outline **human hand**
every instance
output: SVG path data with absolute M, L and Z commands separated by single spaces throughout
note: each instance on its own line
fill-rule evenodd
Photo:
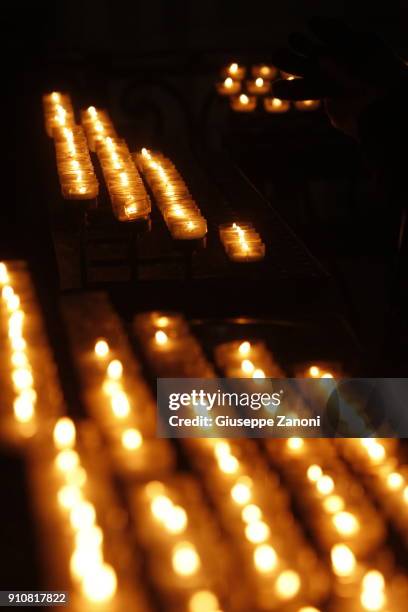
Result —
M 276 51 L 273 61 L 279 69 L 298 77 L 292 80 L 279 80 L 274 82 L 272 86 L 273 95 L 278 98 L 291 100 L 322 99 L 329 117 L 334 127 L 358 139 L 358 119 L 365 108 L 377 99 L 386 95 L 407 73 L 407 66 L 375 34 L 369 33 L 354 32 L 338 19 L 316 18 L 310 22 L 310 29 L 316 41 L 301 33 L 292 34 L 289 39 L 291 49 L 283 49 Z

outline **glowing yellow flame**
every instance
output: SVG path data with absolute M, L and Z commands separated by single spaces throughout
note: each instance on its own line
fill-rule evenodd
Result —
M 64 485 L 58 492 L 58 502 L 61 507 L 65 509 L 71 509 L 82 501 L 82 494 L 79 488 L 72 485 Z
M 256 504 L 250 504 L 245 506 L 242 510 L 241 516 L 243 521 L 247 523 L 257 522 L 261 520 L 262 515 L 262 511 Z
M 343 577 L 350 576 L 354 571 L 356 567 L 356 560 L 354 554 L 349 547 L 343 544 L 337 544 L 332 548 L 331 553 L 331 558 L 332 566 L 334 573 L 338 576 Z
M 330 496 L 326 498 L 323 502 L 323 506 L 325 510 L 329 513 L 334 513 L 342 511 L 344 508 L 344 501 L 340 496 L 336 495 L 330 495 Z
M 316 482 L 322 477 L 323 473 L 321 467 L 315 464 L 312 465 L 311 464 L 307 470 L 307 478 L 312 482 Z
M 112 411 L 117 418 L 124 418 L 128 416 L 130 412 L 130 405 L 126 393 L 122 391 L 118 391 L 113 394 L 111 398 L 111 403 Z
M 164 525 L 167 531 L 173 534 L 177 534 L 181 533 L 185 530 L 188 521 L 186 511 L 180 506 L 172 506 L 170 511 L 166 515 L 164 522 Z
M 300 589 L 301 585 L 300 577 L 298 573 L 292 570 L 284 570 L 278 577 L 275 584 L 275 590 L 278 597 L 283 600 L 293 599 L 298 593 Z
M 255 368 L 254 364 L 248 359 L 244 359 L 241 364 L 241 369 L 244 374 L 251 374 L 254 372 Z
M 251 498 L 252 494 L 251 489 L 251 484 L 253 483 L 248 482 L 249 479 L 244 480 L 235 484 L 231 490 L 231 496 L 235 502 L 239 505 L 243 505 L 248 503 Z
M 293 438 L 289 438 L 287 441 L 287 445 L 290 450 L 292 450 L 296 451 L 302 449 L 304 445 L 304 441 L 302 438 L 294 437 Z
M 227 474 L 233 474 L 237 472 L 239 468 L 239 462 L 237 458 L 231 455 L 221 455 L 218 459 L 218 463 L 219 469 L 223 472 Z
M 133 428 L 130 429 L 126 429 L 122 434 L 121 440 L 124 448 L 131 451 L 136 450 L 141 447 L 143 440 L 142 436 L 139 430 Z
M 1 284 L 5 284 L 9 282 L 9 277 L 7 267 L 5 263 L 1 262 L 0 263 L 0 282 Z
M 63 417 L 58 420 L 54 428 L 53 434 L 54 444 L 57 449 L 61 450 L 74 447 L 76 438 L 76 431 L 75 426 L 72 420 L 67 417 Z
M 260 543 L 265 541 L 270 536 L 270 531 L 269 527 L 265 522 L 261 521 L 256 521 L 247 524 L 245 528 L 245 533 L 246 537 L 250 542 L 255 543 Z
M 257 570 L 261 573 L 268 573 L 272 571 L 276 568 L 278 561 L 277 555 L 273 547 L 267 544 L 263 544 L 257 546 L 254 551 L 253 556 L 254 564 Z
M 72 471 L 79 466 L 79 457 L 77 453 L 71 449 L 67 449 L 59 452 L 55 459 L 55 465 L 58 470 L 64 473 L 67 473 Z
M 115 359 L 110 362 L 107 368 L 107 374 L 109 378 L 113 380 L 117 380 L 121 378 L 123 373 L 123 366 L 121 362 L 119 360 Z
M 240 345 L 238 349 L 239 352 L 242 357 L 247 357 L 249 354 L 251 350 L 251 345 L 249 341 L 243 341 Z
M 99 358 L 103 358 L 107 356 L 109 352 L 109 346 L 106 340 L 101 338 L 96 341 L 94 349 L 95 353 Z
M 162 494 L 157 494 L 153 499 L 151 503 L 151 511 L 154 517 L 161 522 L 165 522 L 167 515 L 171 512 L 173 508 L 173 504 L 170 498 Z
M 117 580 L 115 571 L 111 566 L 106 563 L 102 565 L 98 565 L 91 571 L 86 572 L 82 585 L 82 590 L 86 598 L 90 601 L 95 603 L 110 601 L 115 595 L 117 588 Z
M 182 576 L 190 576 L 196 573 L 200 569 L 201 563 L 200 558 L 194 546 L 189 542 L 182 542 L 174 547 L 172 555 L 172 564 L 174 572 Z
M 334 515 L 332 519 L 334 525 L 336 529 L 340 534 L 349 536 L 353 535 L 359 531 L 360 525 L 358 520 L 352 513 L 343 511 Z
M 330 476 L 324 475 L 317 481 L 316 486 L 317 490 L 323 495 L 327 495 L 333 492 L 334 488 L 334 482 L 333 480 Z
M 90 502 L 86 501 L 80 501 L 79 503 L 74 505 L 70 513 L 70 520 L 72 527 L 76 530 L 81 530 L 85 528 L 93 526 L 95 522 L 96 518 L 96 514 L 94 506 Z
M 264 378 L 266 377 L 265 372 L 261 369 L 257 369 L 253 372 L 252 377 L 253 378 Z
M 33 418 L 34 414 L 34 402 L 30 396 L 23 392 L 23 394 L 19 395 L 14 401 L 13 405 L 14 413 L 16 420 L 21 423 L 27 423 Z
M 155 341 L 159 346 L 163 346 L 167 344 L 168 340 L 169 339 L 167 334 L 163 331 L 162 330 L 158 330 L 155 334 Z
M 393 491 L 398 490 L 402 488 L 404 484 L 404 479 L 402 475 L 398 472 L 392 472 L 387 476 L 386 483 L 388 488 Z

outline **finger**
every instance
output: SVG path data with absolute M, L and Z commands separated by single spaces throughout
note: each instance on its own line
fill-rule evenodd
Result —
M 274 97 L 287 100 L 318 100 L 330 95 L 330 86 L 326 83 L 324 81 L 311 79 L 300 79 L 288 80 L 279 80 L 272 83 L 272 93 Z
M 304 76 L 310 73 L 315 68 L 316 64 L 311 60 L 306 59 L 287 49 L 282 48 L 275 51 L 271 58 L 274 65 L 275 65 L 282 71 L 299 76 Z

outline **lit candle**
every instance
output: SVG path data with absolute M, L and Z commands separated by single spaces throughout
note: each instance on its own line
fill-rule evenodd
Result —
M 88 109 L 81 111 L 81 122 L 84 128 L 88 140 L 89 148 L 95 152 L 97 144 L 107 138 L 117 138 L 117 133 L 107 111 L 104 109 L 98 109 L 91 105 Z
M 232 261 L 241 262 L 245 262 L 258 261 L 264 258 L 265 254 L 265 246 L 260 237 L 251 224 L 247 223 L 244 224 L 238 223 L 220 225 L 219 230 L 220 238 L 225 248 L 227 254 Z
M 236 62 L 232 62 L 232 63 L 222 70 L 222 75 L 226 78 L 230 77 L 235 80 L 241 80 L 245 78 L 246 71 L 245 67 L 240 65 Z
M 302 111 L 313 111 L 319 108 L 321 103 L 320 104 L 320 100 L 304 100 L 300 101 L 295 101 L 294 104 L 295 108 Z
M 263 101 L 264 109 L 269 113 L 274 113 L 278 114 L 287 112 L 290 108 L 290 102 L 286 100 L 282 100 L 278 98 L 272 97 L 265 97 Z
M 270 89 L 270 82 L 262 77 L 260 76 L 255 79 L 247 81 L 246 84 L 247 91 L 251 94 L 260 95 L 268 93 Z
M 199 208 L 193 199 L 184 180 L 171 161 L 160 153 L 154 153 L 144 148 L 139 154 L 134 154 L 134 158 L 151 189 L 168 228 L 173 238 L 179 240 L 203 239 L 207 232 L 207 223 Z
M 245 94 L 242 94 L 237 96 L 231 96 L 230 101 L 231 108 L 235 111 L 240 112 L 250 112 L 254 111 L 257 105 L 257 100 L 256 96 L 249 96 Z
M 272 65 L 266 64 L 260 64 L 252 66 L 251 71 L 252 75 L 255 79 L 260 77 L 267 80 L 271 80 L 275 78 L 278 72 L 277 68 Z
M 224 96 L 227 95 L 234 95 L 240 93 L 241 89 L 241 82 L 230 77 L 228 77 L 223 81 L 216 84 L 216 88 L 219 94 Z
M 54 128 L 54 138 L 56 153 L 57 166 L 61 187 L 62 194 L 65 199 L 80 200 L 87 200 L 96 198 L 98 194 L 98 183 L 90 157 L 87 142 L 81 126 Z
M 108 189 L 113 211 L 118 220 L 124 222 L 147 218 L 151 211 L 151 203 L 142 180 L 125 141 L 111 136 L 103 136 L 96 143 L 96 150 Z

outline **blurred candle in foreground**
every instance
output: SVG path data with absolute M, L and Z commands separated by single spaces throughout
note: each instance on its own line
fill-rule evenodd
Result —
M 250 94 L 256 95 L 260 95 L 268 93 L 270 89 L 270 82 L 259 76 L 254 80 L 250 80 L 246 82 L 246 86 L 247 90 Z
M 216 84 L 216 88 L 219 94 L 224 96 L 228 96 L 238 94 L 241 90 L 241 82 L 230 77 L 228 77 L 223 81 Z
M 249 96 L 245 94 L 239 95 L 230 97 L 230 105 L 233 110 L 239 112 L 253 112 L 257 105 L 257 100 L 256 96 Z
M 251 71 L 252 75 L 255 79 L 260 77 L 267 80 L 272 80 L 277 76 L 278 72 L 277 68 L 270 64 L 258 64 L 251 67 Z
M 296 101 L 295 100 L 294 105 L 297 110 L 306 111 L 313 111 L 319 108 L 321 104 L 320 100 L 303 100 L 301 101 Z
M 269 113 L 273 113 L 278 114 L 287 112 L 290 108 L 290 102 L 287 100 L 282 100 L 278 98 L 274 97 L 265 97 L 263 101 L 264 109 Z
M 233 62 L 222 70 L 222 75 L 226 78 L 230 77 L 236 80 L 241 80 L 245 78 L 246 71 L 246 67 L 239 65 L 237 62 Z

